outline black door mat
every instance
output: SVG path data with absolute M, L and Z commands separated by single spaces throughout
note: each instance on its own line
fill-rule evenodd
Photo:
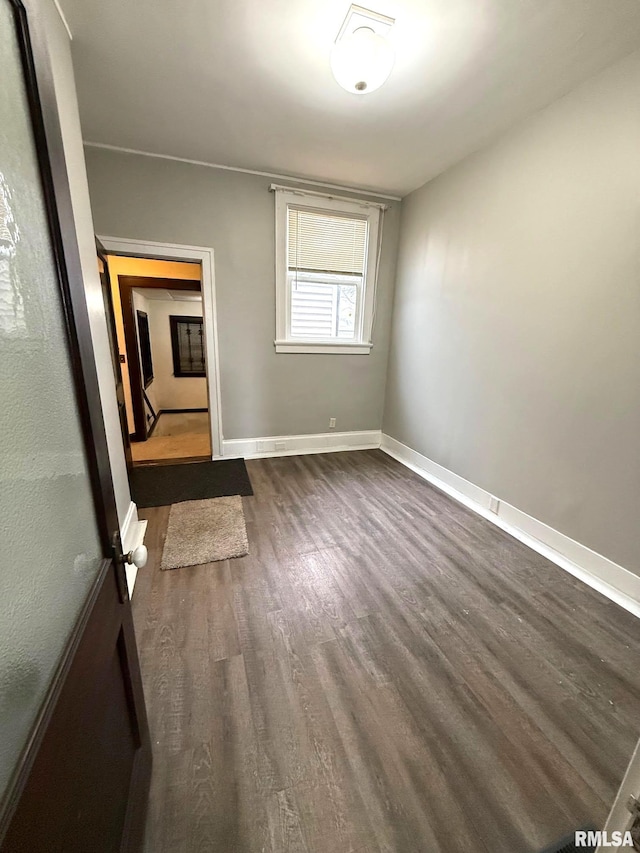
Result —
M 166 465 L 147 465 L 136 467 L 132 470 L 130 480 L 133 501 L 141 508 L 145 508 L 168 505 L 178 502 L 236 495 L 247 496 L 254 495 L 244 459 L 230 459 Z
M 590 844 L 586 845 L 576 846 L 575 837 L 575 831 L 555 844 L 545 849 L 542 853 L 594 853 L 596 847 Z M 594 827 L 592 826 L 579 828 L 581 832 L 594 832 Z

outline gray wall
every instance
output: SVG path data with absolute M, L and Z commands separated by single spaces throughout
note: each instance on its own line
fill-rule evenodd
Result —
M 275 302 L 274 195 L 267 190 L 272 179 L 183 163 L 92 148 L 85 149 L 93 214 L 98 234 L 210 247 L 214 248 L 219 332 L 223 432 L 226 439 L 327 432 L 330 417 L 337 418 L 336 431 L 377 429 L 381 428 L 400 204 L 395 202 L 385 214 L 384 237 L 373 348 L 370 355 L 275 354 L 273 342 L 275 337 Z
M 476 154 L 404 199 L 384 422 L 385 432 L 453 471 L 589 547 L 640 574 L 640 264 L 640 54 L 636 52 L 509 133 L 490 148 Z

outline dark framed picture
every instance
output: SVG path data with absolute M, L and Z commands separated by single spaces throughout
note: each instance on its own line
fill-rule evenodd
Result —
M 206 377 L 205 356 L 203 332 L 203 317 L 177 316 L 171 315 L 170 319 L 174 377 Z

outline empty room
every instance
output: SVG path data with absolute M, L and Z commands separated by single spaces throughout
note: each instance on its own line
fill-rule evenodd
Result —
M 0 587 L 0 853 L 566 853 L 640 849 L 640 8 L 638 0 L 332 0 L 0 0 L 0 332 L 2 565 Z

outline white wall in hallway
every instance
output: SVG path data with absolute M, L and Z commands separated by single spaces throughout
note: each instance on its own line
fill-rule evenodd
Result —
M 169 316 L 184 316 L 203 317 L 202 302 L 184 301 L 173 300 L 169 301 L 149 299 L 147 303 L 150 326 L 152 353 L 154 369 L 154 395 L 159 409 L 175 409 L 208 408 L 206 377 L 175 377 L 174 373 Z

